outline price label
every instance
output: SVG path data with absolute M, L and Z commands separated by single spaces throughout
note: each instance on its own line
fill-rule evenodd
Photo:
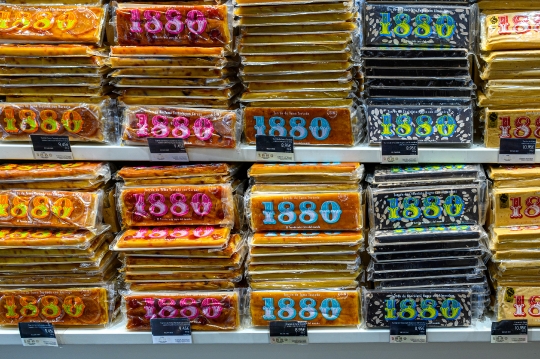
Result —
M 183 139 L 177 138 L 147 138 L 150 152 L 150 161 L 167 162 L 189 162 L 189 158 L 185 147 Z
M 418 163 L 418 140 L 381 140 L 382 164 L 413 164 Z
M 29 346 L 36 347 L 41 346 L 58 347 L 58 343 L 56 337 L 53 325 L 49 323 L 21 322 L 23 323 L 19 323 L 19 331 L 23 346 Z
M 528 343 L 528 324 L 527 320 L 504 320 L 499 322 L 493 322 L 491 329 L 491 343 Z
M 191 325 L 189 319 L 184 317 L 180 318 L 155 318 L 150 320 L 152 334 L 153 344 L 192 344 Z
M 30 135 L 33 146 L 33 151 L 34 159 L 41 160 L 74 160 L 70 144 L 69 137 L 65 136 L 52 136 Z
M 273 344 L 308 344 L 308 337 L 307 322 L 303 321 L 271 321 L 270 324 L 270 342 Z
M 280 136 L 272 136 L 256 135 L 256 155 L 258 161 L 281 162 L 294 162 L 294 142 L 292 137 Z
M 427 326 L 427 321 L 390 321 L 390 343 L 427 343 L 427 336 L 426 332 Z
M 536 139 L 519 139 L 501 138 L 500 140 L 499 163 L 510 163 L 514 164 L 525 163 L 535 163 Z

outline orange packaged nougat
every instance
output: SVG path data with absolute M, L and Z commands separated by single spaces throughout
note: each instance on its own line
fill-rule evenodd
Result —
M 200 226 L 202 227 L 165 227 L 145 228 L 147 227 L 129 229 L 121 233 L 116 240 L 115 250 L 169 249 L 196 248 L 223 248 L 229 241 L 231 234 L 230 228 L 224 227 Z
M 262 231 L 303 230 L 318 230 L 329 231 L 334 230 L 357 231 L 363 228 L 364 207 L 362 190 L 356 184 L 346 185 L 274 185 L 254 184 L 246 195 L 246 214 L 252 230 L 256 232 Z
M 110 50 L 110 56 L 131 57 L 157 57 L 155 58 L 164 57 L 211 57 L 223 57 L 227 54 L 222 47 L 184 47 L 178 46 L 174 47 L 148 46 L 143 47 L 139 46 L 112 46 Z
M 209 110 L 174 107 L 146 106 L 126 106 L 124 113 L 122 139 L 130 144 L 147 145 L 147 138 L 183 138 L 186 147 L 208 147 L 235 148 L 239 141 L 240 129 L 237 111 L 221 110 Z
M 197 225 L 209 225 L 230 226 L 234 224 L 234 213 L 233 190 L 231 184 L 220 184 L 218 185 L 177 185 L 153 187 L 128 187 L 120 186 L 118 190 L 118 208 L 122 221 L 123 228 L 135 226 Z
M 63 44 L 49 45 L 41 44 L 37 45 L 9 44 L 2 44 L 0 47 L 0 56 L 19 57 L 26 57 L 33 58 L 38 57 L 42 58 L 59 57 L 89 57 L 99 52 L 98 48 L 91 46 L 81 45 Z
M 74 230 L 19 228 L 0 228 L 0 248 L 37 248 L 41 247 L 50 248 L 75 248 L 83 250 L 89 248 L 95 238 L 98 235 L 86 230 Z M 100 229 L 98 233 L 108 230 L 108 226 L 105 226 Z
M 256 181 L 256 183 L 294 183 L 298 182 L 319 183 L 336 183 L 351 182 L 355 183 L 362 180 L 364 173 L 364 166 L 357 162 L 328 162 L 326 163 L 291 163 L 269 164 L 256 163 L 252 165 L 248 172 L 248 176 Z
M 201 47 L 228 47 L 232 41 L 228 5 L 177 5 L 121 4 L 115 9 L 116 21 L 116 44 L 124 46 L 178 46 Z
M 109 120 L 107 105 L 107 101 L 97 104 L 86 104 L 82 97 L 80 103 L 61 104 L 41 103 L 0 103 L 0 137 L 6 141 L 30 141 L 30 135 L 59 135 L 68 136 L 70 141 L 93 142 L 105 143 L 109 140 L 112 125 Z M 42 93 L 44 88 L 38 88 Z
M 148 282 L 137 283 L 137 282 L 128 283 L 127 286 L 130 290 L 137 291 L 175 291 L 198 290 L 231 290 L 236 287 L 236 283 L 224 280 L 218 280 L 214 281 L 198 281 L 176 282 L 154 282 L 156 283 Z
M 196 292 L 174 293 L 155 293 L 141 294 L 133 293 L 124 295 L 125 310 L 127 318 L 126 328 L 132 330 L 150 330 L 150 319 L 155 318 L 171 318 L 184 317 L 190 320 L 192 329 L 196 331 L 213 331 L 234 330 L 240 328 L 240 294 L 236 291 L 226 291 L 222 292 Z
M 340 291 L 330 290 L 309 290 L 271 291 L 252 291 L 249 296 L 249 308 L 252 326 L 268 326 L 270 321 L 299 320 L 308 322 L 308 326 L 355 326 L 360 324 L 360 298 L 358 290 L 344 290 Z
M 97 44 L 101 43 L 105 19 L 106 6 L 55 6 L 37 5 L 33 6 L 15 5 L 5 5 L 0 5 L 0 11 L 3 15 L 3 20 L 0 24 L 3 42 L 48 43 L 68 43 L 73 44 L 80 43 Z
M 287 247 L 310 247 L 329 246 L 329 250 L 336 246 L 344 246 L 353 247 L 361 244 L 364 238 L 362 232 L 327 232 L 319 233 L 315 232 L 311 233 L 289 232 L 267 232 L 263 233 L 254 233 L 250 239 L 250 247 L 259 249 L 259 247 L 270 247 L 267 252 L 276 251 L 282 248 L 287 251 Z
M 103 191 L 91 192 L 73 192 L 38 190 L 0 190 L 0 226 L 5 227 L 47 227 L 73 229 L 88 229 L 95 232 L 101 221 L 101 214 L 100 209 L 103 196 Z
M 0 325 L 16 325 L 21 322 L 46 322 L 53 323 L 57 326 L 87 326 L 106 325 L 109 321 L 109 311 L 108 292 L 106 288 L 80 288 L 52 289 L 41 289 L 0 290 Z

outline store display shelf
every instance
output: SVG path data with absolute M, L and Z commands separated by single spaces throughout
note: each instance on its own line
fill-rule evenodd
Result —
M 344 162 L 359 161 L 365 163 L 381 163 L 381 147 L 372 147 L 364 145 L 352 147 L 295 147 L 295 161 L 300 162 Z M 476 146 L 471 148 L 419 148 L 419 163 L 498 163 L 498 149 L 486 148 Z M 83 145 L 73 144 L 72 149 L 75 160 L 131 161 L 150 161 L 150 154 L 148 148 L 141 146 L 113 146 Z M 226 149 L 192 148 L 187 150 L 190 161 L 222 161 L 257 162 L 255 147 L 243 145 L 236 149 Z M 0 144 L 0 160 L 34 160 L 31 144 L 5 144 Z M 540 152 L 536 153 L 536 162 L 540 164 Z
M 60 345 L 117 345 L 152 344 L 152 338 L 150 332 L 131 332 L 124 329 L 125 324 L 121 322 L 109 328 L 99 329 L 56 328 L 56 335 Z M 353 328 L 315 328 L 309 330 L 309 340 L 310 344 L 353 343 L 389 343 L 389 329 L 369 330 Z M 429 328 L 427 334 L 429 343 L 490 342 L 490 335 L 491 321 L 487 319 L 471 327 L 465 328 Z M 193 332 L 193 344 L 269 344 L 269 338 L 268 329 L 244 329 L 239 331 L 229 332 Z M 0 329 L 0 345 L 21 345 L 20 337 L 17 329 Z M 529 328 L 529 341 L 540 341 L 540 328 Z

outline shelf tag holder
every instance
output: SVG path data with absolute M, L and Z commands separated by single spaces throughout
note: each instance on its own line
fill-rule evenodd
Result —
M 150 320 L 153 344 L 192 344 L 191 324 L 188 318 L 181 317 L 183 318 L 155 318 Z
M 58 344 L 53 325 L 50 323 L 28 322 L 20 322 L 19 325 L 19 331 L 22 343 L 23 346 L 36 347 L 41 346 L 54 347 L 58 347 Z
M 502 164 L 520 164 L 535 163 L 536 139 L 520 139 L 500 138 L 500 144 L 498 162 Z
M 177 138 L 148 138 L 148 144 L 150 152 L 150 160 L 157 162 L 189 162 L 189 158 L 187 153 L 183 139 Z
M 389 321 L 390 329 L 390 343 L 427 343 L 427 321 L 416 321 Z
M 294 149 L 294 141 L 293 137 L 285 136 L 274 136 L 256 135 L 256 160 L 264 162 L 295 162 Z
M 271 321 L 269 326 L 270 330 L 270 344 L 294 344 L 305 345 L 309 343 L 308 336 L 307 321 Z
M 491 331 L 491 343 L 528 343 L 528 324 L 527 320 L 504 320 L 499 322 L 492 322 Z
M 382 160 L 381 164 L 414 164 L 418 163 L 418 140 L 382 140 L 381 143 Z
M 33 153 L 34 159 L 39 160 L 68 161 L 74 160 L 68 135 L 67 136 L 52 136 L 30 135 L 33 147 Z

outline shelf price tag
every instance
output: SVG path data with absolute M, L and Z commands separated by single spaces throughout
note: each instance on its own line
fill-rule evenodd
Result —
M 177 138 L 148 138 L 148 142 L 150 153 L 150 160 L 160 162 L 189 162 L 189 158 L 185 147 L 183 139 Z
M 427 336 L 426 332 L 427 326 L 427 321 L 390 321 L 390 343 L 427 343 Z
M 34 347 L 41 346 L 58 347 L 58 343 L 56 337 L 53 325 L 50 323 L 24 322 L 19 323 L 19 331 L 23 346 L 30 346 Z
M 527 320 L 504 320 L 499 322 L 493 322 L 491 329 L 491 343 L 528 343 L 528 324 Z
M 155 318 L 150 320 L 152 334 L 153 344 L 192 344 L 191 325 L 189 319 L 184 317 L 180 318 Z
M 381 140 L 382 160 L 381 164 L 413 164 L 418 163 L 418 140 Z
M 308 344 L 308 335 L 307 322 L 303 321 L 271 321 L 270 324 L 270 340 L 271 344 Z
M 292 137 L 284 136 L 274 136 L 256 135 L 256 153 L 257 161 L 282 162 L 295 162 L 294 151 L 294 140 Z
M 536 139 L 520 139 L 500 138 L 499 163 L 509 163 L 513 164 L 528 163 L 535 163 Z
M 39 160 L 74 160 L 70 144 L 69 137 L 65 136 L 52 136 L 30 135 L 33 147 L 33 151 L 34 159 Z

